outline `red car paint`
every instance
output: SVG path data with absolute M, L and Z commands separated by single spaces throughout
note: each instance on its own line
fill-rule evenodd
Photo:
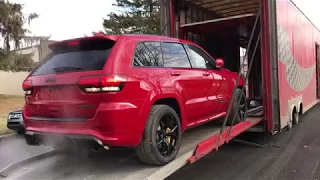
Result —
M 97 138 L 104 144 L 110 146 L 119 146 L 132 147 L 137 146 L 140 142 L 151 107 L 155 103 L 168 98 L 175 100 L 179 105 L 182 131 L 225 115 L 237 75 L 223 68 L 216 70 L 193 68 L 136 67 L 133 66 L 133 57 L 139 42 L 170 42 L 193 45 L 203 50 L 197 45 L 191 42 L 162 36 L 134 35 L 109 36 L 99 34 L 97 36 L 82 38 L 59 42 L 50 46 L 52 48 L 78 45 L 77 41 L 98 40 L 114 41 L 114 45 L 102 69 L 98 70 L 56 73 L 41 75 L 32 75 L 35 70 L 24 80 L 23 87 L 26 93 L 29 89 L 32 94 L 25 96 L 26 103 L 23 109 L 23 116 L 25 121 L 26 131 L 45 133 L 50 133 L 80 135 L 87 135 Z M 94 92 L 88 93 L 86 89 L 88 85 L 98 87 L 107 87 L 108 92 Z M 121 91 L 108 91 L 113 87 L 121 87 Z M 91 91 L 98 90 L 93 88 L 87 88 Z M 240 86 L 244 84 L 241 78 Z M 218 64 L 223 64 L 220 59 Z

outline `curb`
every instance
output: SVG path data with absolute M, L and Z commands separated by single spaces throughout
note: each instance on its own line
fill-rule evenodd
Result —
M 38 155 L 33 156 L 29 158 L 24 159 L 10 164 L 4 168 L 0 170 L 0 177 L 6 177 L 8 176 L 8 172 L 16 168 L 18 168 L 28 163 L 30 163 L 34 161 L 40 160 L 44 158 L 48 157 L 55 154 L 55 150 L 49 150 L 49 151 L 42 153 Z
M 10 134 L 0 135 L 0 139 L 6 138 L 18 135 L 16 133 L 12 133 Z

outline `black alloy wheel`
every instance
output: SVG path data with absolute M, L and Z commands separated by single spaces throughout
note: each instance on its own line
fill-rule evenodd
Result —
M 177 120 L 175 118 L 172 114 L 166 114 L 160 119 L 157 130 L 156 139 L 157 146 L 159 153 L 163 156 L 170 156 L 172 153 L 177 147 L 177 143 L 176 143 L 179 137 L 177 136 L 179 135 L 178 128 Z
M 180 120 L 178 115 L 176 111 L 171 107 L 167 105 L 160 104 L 158 105 L 154 105 L 152 106 L 140 144 L 136 148 L 136 152 L 141 162 L 152 165 L 164 165 L 170 162 L 175 159 L 178 154 L 180 148 L 181 136 L 181 129 Z

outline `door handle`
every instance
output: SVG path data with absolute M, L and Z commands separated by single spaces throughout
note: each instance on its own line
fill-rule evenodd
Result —
M 178 72 L 173 72 L 172 71 L 171 76 L 179 76 L 181 74 Z
M 203 76 L 209 76 L 211 74 L 208 72 L 203 72 L 203 74 L 202 72 Z

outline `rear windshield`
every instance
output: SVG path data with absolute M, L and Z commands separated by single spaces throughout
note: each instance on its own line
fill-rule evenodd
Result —
M 74 41 L 63 43 L 55 44 L 52 48 L 52 53 L 47 56 L 43 61 L 41 65 L 33 71 L 32 75 L 39 75 L 61 73 L 83 71 L 102 70 L 111 51 L 111 50 L 115 43 L 114 41 L 105 39 L 86 39 L 88 40 Z

